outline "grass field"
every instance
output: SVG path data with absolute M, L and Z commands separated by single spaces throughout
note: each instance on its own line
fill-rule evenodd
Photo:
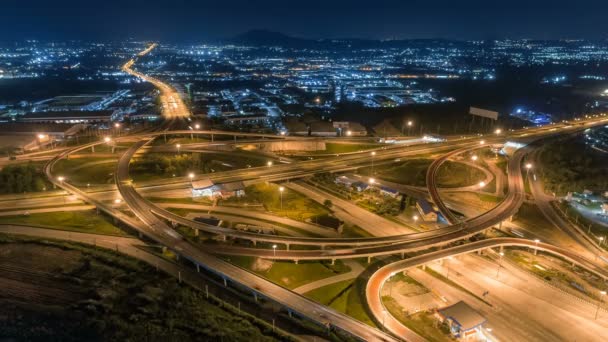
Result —
M 362 322 L 374 327 L 377 327 L 365 310 L 363 302 L 354 280 L 347 280 L 318 288 L 316 289 L 304 294 L 304 296 L 324 305 L 326 305 L 338 311 L 348 315 Z
M 298 264 L 288 261 L 274 261 L 260 259 L 249 257 L 232 256 L 228 258 L 231 263 L 252 271 L 262 276 L 275 283 L 290 289 L 293 289 L 305 284 L 318 280 L 348 272 L 351 271 L 349 267 L 337 260 L 334 266 L 329 262 L 324 261 L 320 262 L 315 262 L 303 261 Z
M 329 210 L 320 204 L 305 196 L 293 190 L 285 188 L 283 192 L 281 202 L 281 194 L 279 190 L 279 185 L 271 183 L 260 183 L 246 187 L 244 198 L 232 198 L 224 201 L 228 203 L 244 203 L 263 204 L 266 210 L 278 215 L 301 221 L 309 220 L 319 216 L 330 214 Z
M 116 165 L 117 159 L 97 158 L 85 158 L 63 159 L 57 162 L 53 169 L 53 174 L 64 176 L 68 182 L 75 184 L 105 184 L 112 183 Z
M 422 186 L 426 186 L 426 172 L 432 161 L 431 159 L 410 159 L 388 164 L 375 165 L 374 170 L 376 176 L 385 180 L 406 185 Z M 440 187 L 458 187 L 474 185 L 485 178 L 485 174 L 480 170 L 459 162 L 446 161 L 440 168 L 437 177 L 437 182 Z M 371 174 L 371 166 L 357 170 L 359 174 L 366 175 Z
M 4 216 L 0 217 L 0 223 L 7 224 L 14 224 L 27 225 L 87 233 L 111 235 L 126 236 L 127 233 L 113 225 L 110 219 L 101 214 L 97 214 L 94 210 L 89 210 L 85 211 L 61 212 L 37 213 L 31 214 L 27 216 L 22 215 L 16 216 Z
M 228 341 L 271 341 L 287 339 L 272 332 L 272 328 L 249 316 L 227 307 L 217 305 L 215 297 L 205 298 L 204 294 L 185 285 L 180 285 L 175 279 L 136 260 L 101 249 L 97 249 L 69 243 L 44 241 L 0 235 L 0 303 L 4 314 L 0 322 L 0 337 L 10 340 L 59 341 L 131 341 L 142 340 L 175 341 L 221 340 Z
M 430 312 L 419 312 L 411 315 L 407 315 L 403 312 L 403 308 L 392 298 L 387 296 L 383 296 L 382 300 L 385 306 L 392 316 L 404 325 L 429 341 L 435 341 L 439 342 L 446 341 L 456 341 L 449 336 L 449 328 L 436 320 Z

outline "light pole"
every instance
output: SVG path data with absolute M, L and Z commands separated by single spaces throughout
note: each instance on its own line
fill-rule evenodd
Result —
M 372 161 L 371 168 L 371 172 L 370 176 L 373 176 L 375 174 L 374 171 L 374 163 L 376 152 L 374 151 L 371 152 Z
M 348 137 L 352 136 L 352 132 L 353 131 L 349 130 L 346 132 L 347 136 L 350 136 Z
M 536 239 L 534 240 L 535 244 L 535 248 L 534 255 L 537 255 L 538 249 L 538 243 L 541 241 L 538 239 Z
M 600 291 L 600 297 L 597 301 L 597 310 L 595 310 L 595 318 L 596 320 L 600 312 L 600 305 L 602 305 L 602 297 L 603 299 L 606 294 L 606 291 Z
M 605 296 L 607 292 L 605 291 L 600 291 L 600 295 L 598 300 L 598 304 L 594 319 L 597 320 L 599 313 L 600 308 L 603 297 L 604 296 Z
M 502 132 L 503 131 L 499 128 L 500 129 L 496 129 L 495 132 L 496 135 L 500 135 Z
M 419 216 L 417 215 L 413 215 L 414 224 L 415 222 L 416 224 L 419 218 Z
M 177 143 L 179 144 L 176 144 L 177 153 L 179 156 L 180 152 L 181 144 Z
M 63 182 L 65 179 L 66 178 L 62 176 L 58 176 L 57 179 L 60 183 L 61 184 L 63 184 Z M 56 188 L 56 186 L 57 185 L 53 184 L 54 188 Z
M 476 161 L 478 160 L 478 156 L 477 155 L 473 155 L 471 158 L 471 160 L 475 162 Z
M 497 271 L 496 278 L 498 278 L 500 269 L 501 269 L 502 265 L 502 258 L 504 255 L 503 251 L 502 253 L 501 251 L 499 254 L 500 258 L 499 259 L 498 269 Z
M 283 186 L 281 186 L 279 187 L 280 197 L 280 209 L 283 210 L 283 203 L 282 196 L 283 198 L 283 193 L 285 189 Z
M 484 181 L 480 181 L 482 182 L 479 182 L 479 186 L 480 190 L 485 187 L 486 183 Z
M 526 181 L 528 181 L 529 176 L 529 172 L 532 167 L 532 164 L 531 163 L 527 163 L 525 164 L 526 172 Z
M 188 174 L 189 180 L 190 178 L 191 187 L 193 187 L 193 180 L 195 176 L 195 174 L 191 172 Z
M 120 135 L 120 130 L 121 124 L 119 123 L 115 123 L 114 126 L 116 128 L 116 132 L 119 137 Z
M 273 250 L 273 256 L 276 257 L 276 251 L 277 245 L 275 244 L 272 246 Z
M 480 145 L 484 145 L 485 144 L 485 140 L 481 140 L 480 143 Z
M 273 163 L 272 161 L 268 161 L 267 164 L 268 167 L 270 167 L 274 164 Z
M 411 126 L 412 128 L 413 123 L 410 119 L 407 123 L 408 129 L 408 136 L 410 136 Z

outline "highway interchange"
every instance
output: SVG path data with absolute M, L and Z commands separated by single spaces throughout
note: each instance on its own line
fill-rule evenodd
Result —
M 507 141 L 528 144 L 536 140 L 545 139 L 561 134 L 570 134 L 598 125 L 605 125 L 608 120 L 603 117 L 549 126 L 502 133 L 489 136 L 451 137 L 447 141 L 388 147 L 375 149 L 375 161 L 379 163 L 422 155 L 441 154 L 428 168 L 426 181 L 430 197 L 450 224 L 446 227 L 422 232 L 398 234 L 382 234 L 382 227 L 378 227 L 378 236 L 365 238 L 307 237 L 261 234 L 208 225 L 182 217 L 145 198 L 141 193 L 145 188 L 136 187 L 129 173 L 129 166 L 134 157 L 146 149 L 157 138 L 169 135 L 227 136 L 239 141 L 263 142 L 303 138 L 203 130 L 172 130 L 174 123 L 188 118 L 190 113 L 176 90 L 159 80 L 145 75 L 133 69 L 138 57 L 144 56 L 157 46 L 153 45 L 123 65 L 124 71 L 151 83 L 159 89 L 167 122 L 161 130 L 113 138 L 116 144 L 131 143 L 130 147 L 120 155 L 115 172 L 116 189 L 133 216 L 128 215 L 103 199 L 97 193 L 81 189 L 53 172 L 53 168 L 60 160 L 105 143 L 104 141 L 89 143 L 74 148 L 62 150 L 45 165 L 45 173 L 52 183 L 136 230 L 143 236 L 166 247 L 200 267 L 223 278 L 226 283 L 236 283 L 249 288 L 251 292 L 276 302 L 296 314 L 332 328 L 344 331 L 359 339 L 367 341 L 418 341 L 424 339 L 391 316 L 387 317 L 380 295 L 381 287 L 392 274 L 449 257 L 493 248 L 516 247 L 534 248 L 559 256 L 592 272 L 604 279 L 608 279 L 605 266 L 569 250 L 545 243 L 515 238 L 492 238 L 451 246 L 499 225 L 517 213 L 525 198 L 524 181 L 521 169 L 527 154 L 533 151 L 530 145 L 518 149 L 509 157 L 507 169 L 508 189 L 503 200 L 492 209 L 478 216 L 463 220 L 456 217 L 443 201 L 436 183 L 437 174 L 442 163 L 456 155 L 494 146 L 504 145 Z M 371 275 L 366 286 L 367 306 L 377 322 L 384 322 L 384 330 L 374 328 L 218 258 L 220 254 L 252 256 L 275 260 L 329 260 L 399 256 L 416 251 L 417 256 L 388 264 Z M 267 167 L 256 167 L 206 175 L 216 184 L 239 181 L 249 184 L 260 182 L 282 182 L 294 180 L 322 172 L 339 172 L 352 171 L 369 164 L 370 154 L 370 150 L 359 153 L 351 153 L 302 161 L 287 161 Z M 203 248 L 193 245 L 176 231 L 171 223 L 217 235 L 225 239 L 247 242 L 251 245 L 213 245 Z M 179 177 L 167 182 L 161 182 L 158 187 L 186 187 L 189 180 Z M 233 142 L 229 139 L 211 143 L 199 143 L 196 147 L 218 145 L 230 146 Z M 589 243 L 584 247 L 595 248 L 594 253 L 599 253 L 597 244 Z M 278 250 L 269 246 L 278 244 L 282 247 Z M 533 186 L 534 197 L 538 196 L 538 190 Z M 307 246 L 307 249 L 297 249 L 292 246 Z M 114 189 L 109 189 L 110 196 L 115 196 Z M 552 215 L 546 207 L 543 214 Z

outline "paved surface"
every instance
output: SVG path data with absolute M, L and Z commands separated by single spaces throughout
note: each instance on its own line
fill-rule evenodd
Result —
M 408 328 L 404 326 L 396 319 L 391 315 L 385 314 L 385 310 L 380 297 L 381 290 L 386 280 L 390 278 L 394 273 L 412 269 L 418 266 L 424 265 L 434 261 L 465 254 L 471 253 L 489 248 L 496 248 L 501 246 L 524 247 L 532 247 L 549 253 L 558 255 L 567 260 L 587 269 L 600 277 L 608 280 L 608 271 L 591 261 L 581 257 L 577 253 L 550 245 L 541 242 L 537 244 L 533 241 L 523 239 L 507 238 L 497 238 L 478 241 L 425 254 L 389 264 L 381 268 L 371 275 L 367 283 L 365 292 L 368 306 L 373 317 L 378 322 L 385 321 L 385 327 L 394 334 L 398 336 L 405 336 L 407 340 L 419 340 L 417 335 Z
M 493 306 L 493 308 L 470 296 L 464 300 L 488 319 L 487 327 L 492 328 L 492 334 L 502 341 L 564 341 L 576 339 L 582 341 L 602 341 L 608 338 L 608 314 L 603 311 L 598 321 L 594 320 L 596 306 L 579 300 L 550 286 L 533 276 L 505 262 L 496 278 L 498 264 L 483 258 L 471 255 L 467 255 L 451 260 L 444 260 L 443 265 L 433 264 L 432 268 L 446 276 L 448 266 L 451 280 L 480 296 L 485 290 L 490 292 L 486 298 Z M 451 304 L 463 298 L 462 291 L 449 290 L 450 286 L 438 280 L 432 280 L 433 288 L 449 299 Z M 412 275 L 416 276 L 425 272 L 417 270 Z

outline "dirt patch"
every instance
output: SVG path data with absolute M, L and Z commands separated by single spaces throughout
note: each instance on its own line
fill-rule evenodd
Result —
M 256 272 L 264 272 L 269 271 L 273 264 L 272 260 L 268 260 L 260 258 L 256 258 L 252 265 L 252 270 Z

